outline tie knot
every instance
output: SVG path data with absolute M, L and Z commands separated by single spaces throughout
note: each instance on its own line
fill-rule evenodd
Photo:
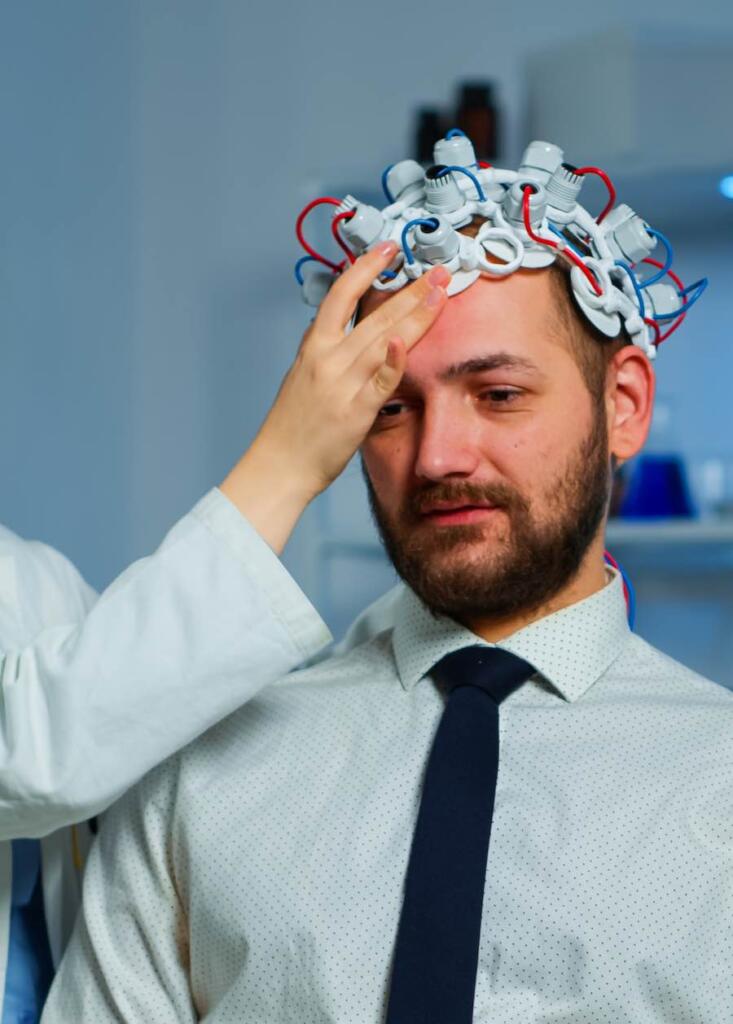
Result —
M 461 686 L 469 686 L 481 689 L 498 704 L 535 673 L 535 668 L 523 659 L 503 649 L 475 645 L 462 648 L 452 652 L 436 663 L 432 670 L 433 677 L 449 692 Z

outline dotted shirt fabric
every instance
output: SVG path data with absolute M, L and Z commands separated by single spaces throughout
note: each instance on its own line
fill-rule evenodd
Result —
M 77 1021 L 158 1024 L 197 1021 L 239 1024 L 378 1024 L 383 1021 L 403 883 L 426 760 L 444 701 L 427 672 L 441 656 L 478 638 L 449 620 L 435 618 L 407 591 L 398 606 L 396 626 L 350 652 L 283 679 L 149 776 L 112 811 L 88 866 L 82 917 L 43 1018 L 43 1024 Z M 621 581 L 616 577 L 601 592 L 518 632 L 501 645 L 536 665 L 539 673 L 502 703 L 500 769 L 487 875 L 474 1018 L 480 1024 L 731 1024 L 733 1006 L 733 694 L 666 657 L 627 630 Z

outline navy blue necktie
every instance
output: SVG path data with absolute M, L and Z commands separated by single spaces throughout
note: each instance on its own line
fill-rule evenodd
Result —
M 433 668 L 431 675 L 449 694 L 429 756 L 408 867 L 393 966 L 386 1024 L 472 1024 L 486 869 L 499 759 L 499 703 L 536 672 L 533 666 L 513 654 L 497 648 L 471 646 L 450 653 Z

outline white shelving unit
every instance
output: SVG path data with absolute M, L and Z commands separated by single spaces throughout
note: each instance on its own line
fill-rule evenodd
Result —
M 733 518 L 721 519 L 698 520 L 692 519 L 643 519 L 629 520 L 615 519 L 610 522 L 607 532 L 608 544 L 639 545 L 685 545 L 690 546 L 733 545 Z
M 733 545 L 733 518 L 721 520 L 659 520 L 655 519 L 611 520 L 606 534 L 608 545 L 617 544 L 636 547 L 665 545 L 703 547 Z M 377 557 L 381 551 L 380 544 L 355 537 L 344 536 L 324 537 L 319 542 L 324 553 L 343 552 L 347 549 L 364 557 Z

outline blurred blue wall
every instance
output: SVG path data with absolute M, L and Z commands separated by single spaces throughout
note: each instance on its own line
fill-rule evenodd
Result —
M 131 479 L 130 416 L 133 311 L 132 270 L 137 255 L 135 241 L 131 8 L 124 4 L 74 0 L 68 3 L 6 2 L 0 5 L 0 382 L 0 519 L 23 534 L 48 540 L 70 554 L 97 583 L 108 578 L 131 553 L 129 491 Z
M 549 11 L 547 4 L 494 5 L 468 0 L 456 15 L 436 0 L 409 7 L 380 1 L 359 9 L 321 0 L 305 6 L 186 0 L 64 0 L 6 0 L 0 7 L 0 310 L 3 398 L 0 408 L 0 518 L 24 534 L 44 538 L 68 553 L 97 586 L 158 541 L 167 525 L 222 475 L 251 439 L 291 358 L 308 317 L 292 281 L 293 225 L 298 209 L 326 183 L 372 184 L 383 166 L 406 153 L 413 108 L 448 101 L 458 77 L 491 76 L 500 82 L 509 161 L 521 147 L 522 61 L 528 51 L 615 22 L 733 31 L 733 6 L 702 0 L 693 6 L 653 0 L 619 0 L 611 10 L 575 0 Z M 706 453 L 713 442 L 733 454 L 728 388 L 733 366 L 728 340 L 731 278 L 730 212 L 721 208 L 720 218 L 675 235 L 683 273 L 709 272 L 714 284 L 689 326 L 660 358 L 661 389 L 675 400 L 684 454 Z M 310 593 L 316 593 L 318 509 L 307 514 L 287 554 L 288 563 Z M 670 110 L 670 131 L 685 135 Z

